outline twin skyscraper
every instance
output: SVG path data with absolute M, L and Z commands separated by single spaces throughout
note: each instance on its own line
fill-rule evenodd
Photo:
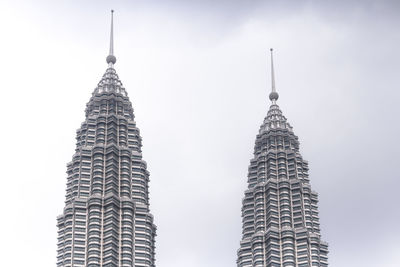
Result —
M 155 244 L 156 228 L 149 206 L 149 174 L 146 163 L 142 157 L 142 146 L 140 132 L 135 123 L 132 104 L 114 68 L 116 61 L 113 45 L 113 12 L 111 20 L 110 51 L 106 59 L 108 67 L 87 104 L 85 120 L 77 131 L 75 154 L 67 165 L 67 185 L 65 206 L 62 214 L 57 219 L 58 232 L 57 267 L 72 267 L 120 267 L 155 267 Z M 244 195 L 242 211 L 243 234 L 238 253 L 237 266 L 272 267 L 295 267 L 328 266 L 327 259 L 328 248 L 326 243 L 321 241 L 317 203 L 317 193 L 311 190 L 308 175 L 308 165 L 299 152 L 299 142 L 297 137 L 276 103 L 278 99 L 274 81 L 273 64 L 271 59 L 272 79 L 271 106 L 256 138 L 254 156 L 250 163 L 248 177 L 248 187 Z
M 272 103 L 256 138 L 253 157 L 250 162 L 248 173 L 248 187 L 242 202 L 242 238 L 238 252 L 237 266 L 284 267 L 288 266 L 295 267 L 328 266 L 327 258 L 328 250 L 328 244 L 321 241 L 318 211 L 318 194 L 311 190 L 308 174 L 308 162 L 303 159 L 299 151 L 299 141 L 292 128 L 276 103 L 279 97 L 275 87 L 274 68 L 271 48 L 271 70 L 272 90 L 269 96 Z

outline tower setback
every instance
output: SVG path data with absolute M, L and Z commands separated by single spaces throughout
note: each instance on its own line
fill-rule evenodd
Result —
M 311 190 L 308 174 L 308 162 L 303 159 L 299 151 L 299 141 L 276 102 L 279 96 L 275 88 L 275 82 L 273 62 L 271 48 L 271 69 L 272 91 L 269 96 L 272 103 L 256 138 L 253 158 L 250 162 L 248 173 L 248 187 L 242 202 L 242 238 L 238 252 L 237 267 L 249 266 L 256 267 L 295 267 L 328 266 L 327 257 L 329 245 L 321 240 L 318 210 L 318 194 Z
M 67 185 L 65 207 L 62 215 L 57 217 L 58 235 L 57 266 L 86 266 L 90 267 L 119 266 L 151 267 L 155 266 L 155 243 L 156 227 L 149 209 L 149 194 L 148 190 L 149 174 L 146 163 L 142 158 L 142 139 L 135 122 L 132 105 L 124 88 L 114 68 L 115 60 L 113 45 L 113 16 L 111 22 L 110 52 L 107 58 L 108 68 L 95 89 L 90 100 L 87 104 L 85 120 L 77 131 L 76 148 L 71 162 L 67 164 Z

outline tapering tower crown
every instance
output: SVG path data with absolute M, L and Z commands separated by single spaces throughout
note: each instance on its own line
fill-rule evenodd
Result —
M 328 244 L 321 240 L 320 227 L 318 212 L 318 194 L 311 190 L 308 172 L 308 162 L 301 157 L 299 146 L 299 141 L 292 128 L 283 114 L 276 102 L 279 97 L 275 87 L 274 67 L 271 48 L 271 72 L 272 90 L 269 96 L 272 103 L 256 137 L 253 156 L 250 162 L 247 179 L 248 186 L 244 193 L 244 197 L 242 201 L 242 238 L 238 252 L 237 267 L 273 266 L 313 266 L 328 267 Z
M 110 43 L 109 54 L 106 59 L 106 62 L 111 65 L 116 63 L 116 57 L 114 55 L 114 48 L 113 31 L 113 16 L 114 10 L 111 10 L 111 22 L 110 39 Z
M 269 93 L 269 98 L 274 104 L 279 97 L 279 94 L 276 92 L 275 83 L 274 69 L 273 58 L 273 50 L 271 47 L 270 51 L 271 55 L 271 84 L 272 88 L 270 95 Z
M 153 222 L 153 216 L 150 212 L 149 195 L 149 173 L 146 162 L 142 156 L 142 140 L 139 129 L 136 124 L 133 108 L 127 93 L 120 80 L 114 67 L 116 59 L 113 53 L 113 10 L 111 13 L 110 52 L 106 60 L 108 64 L 106 71 L 94 90 L 90 99 L 86 106 L 85 119 L 77 131 L 76 146 L 71 162 L 67 166 L 67 185 L 65 206 L 63 212 L 57 219 L 58 234 L 57 251 L 57 267 L 116 266 L 155 267 L 155 246 L 156 226 Z

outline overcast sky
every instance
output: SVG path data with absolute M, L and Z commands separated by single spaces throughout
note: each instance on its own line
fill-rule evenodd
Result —
M 278 103 L 299 137 L 303 157 L 309 161 L 311 186 L 319 193 L 322 238 L 329 243 L 329 261 L 331 267 L 400 267 L 400 211 L 399 206 L 400 168 L 400 79 L 400 1 L 114 1 L 20 1 L 2 0 L 0 4 L 1 98 L 1 129 L 0 260 L 2 266 L 55 267 L 56 255 L 56 217 L 63 212 L 66 184 L 66 163 L 71 160 L 75 147 L 75 131 L 84 120 L 84 110 L 93 90 L 106 69 L 105 58 L 108 50 L 109 10 L 115 8 L 115 53 L 117 57 L 116 69 L 133 103 L 137 123 L 143 138 L 143 154 L 151 174 L 150 201 L 158 230 L 156 239 L 157 267 L 234 267 L 241 237 L 241 201 L 246 187 L 247 169 L 253 150 L 255 137 L 269 107 L 270 80 L 266 54 L 270 46 L 275 49 L 276 86 L 280 96 Z

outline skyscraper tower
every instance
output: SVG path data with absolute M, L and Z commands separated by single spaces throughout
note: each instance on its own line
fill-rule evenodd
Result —
M 308 162 L 303 159 L 299 151 L 299 141 L 292 128 L 285 118 L 276 102 L 279 96 L 275 88 L 275 82 L 272 49 L 271 50 L 271 69 L 272 91 L 269 96 L 272 103 L 256 138 L 254 156 L 250 163 L 248 174 L 248 187 L 242 202 L 242 238 L 238 252 L 237 267 L 247 266 L 258 267 L 298 267 L 327 266 L 328 243 L 321 241 L 318 208 L 318 194 L 311 190 L 308 175 Z
M 57 266 L 86 266 L 91 267 L 116 266 L 155 267 L 155 243 L 156 227 L 153 223 L 153 217 L 149 211 L 149 194 L 148 190 L 149 174 L 146 163 L 142 158 L 142 138 L 134 120 L 133 108 L 125 90 L 114 68 L 116 61 L 113 45 L 113 12 L 111 18 L 110 51 L 106 59 L 108 68 L 95 89 L 86 107 L 86 118 L 77 132 L 75 153 L 71 162 L 67 164 L 67 185 L 65 207 L 62 215 L 57 218 L 58 234 Z

